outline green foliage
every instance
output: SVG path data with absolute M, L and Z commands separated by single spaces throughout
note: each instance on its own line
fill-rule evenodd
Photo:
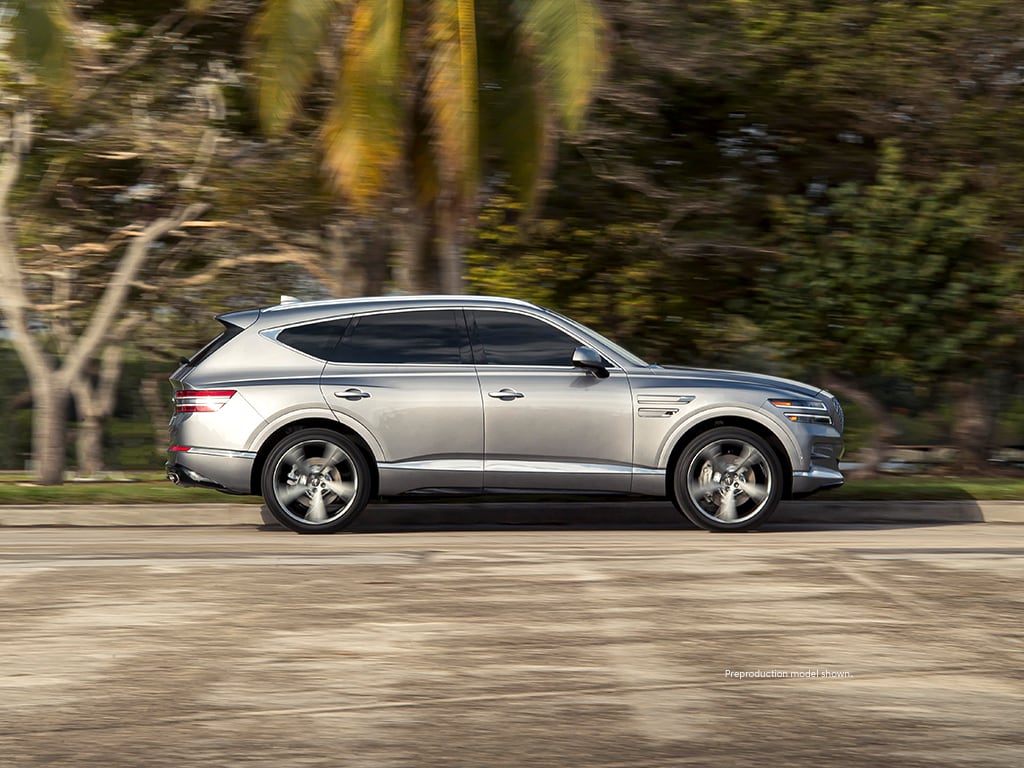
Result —
M 603 42 L 603 22 L 598 11 L 590 0 L 576 0 L 570 3 L 563 0 L 535 0 L 527 4 L 524 21 L 525 32 L 534 42 L 535 47 L 540 53 L 541 66 L 546 70 L 553 98 L 568 131 L 574 132 L 579 129 L 594 88 L 602 78 L 607 66 L 607 56 Z
M 155 450 L 153 425 L 151 421 L 130 421 L 119 419 L 111 421 L 106 431 L 104 445 L 105 462 L 107 466 L 128 470 L 156 470 L 163 466 L 166 457 Z M 144 412 L 138 415 L 145 416 Z
M 31 449 L 31 401 L 28 378 L 9 342 L 4 341 L 0 346 L 0 469 L 23 469 L 30 457 Z
M 12 46 L 15 56 L 36 73 L 56 103 L 67 97 L 73 86 L 75 77 L 73 61 L 76 54 L 74 38 L 71 33 L 74 22 L 71 4 L 63 0 L 15 0 L 9 8 L 4 8 L 4 14 L 13 13 L 12 36 Z
M 1001 410 L 999 423 L 997 426 L 994 444 L 999 445 L 1009 445 L 1024 447 L 1024 393 L 1019 392 L 1012 396 Z
M 866 186 L 847 182 L 817 201 L 794 197 L 776 200 L 772 243 L 784 253 L 766 277 L 761 291 L 769 312 L 765 337 L 784 346 L 788 353 L 832 372 L 849 372 L 861 377 L 872 374 L 922 381 L 969 368 L 983 369 L 1017 343 L 1014 331 L 992 322 L 997 308 L 1019 285 L 1020 264 L 994 253 L 985 238 L 991 224 L 987 198 L 971 191 L 965 173 L 956 169 L 934 182 L 916 182 L 906 176 L 902 152 L 894 141 L 882 145 L 877 181 Z
M 661 363 L 738 365 L 756 363 L 757 350 L 751 348 L 755 328 L 742 312 L 750 293 L 749 276 L 756 270 L 757 252 L 725 247 L 709 249 L 668 239 L 658 226 L 650 222 L 600 222 L 572 219 L 541 219 L 526 225 L 516 224 L 521 205 L 500 197 L 495 204 L 482 210 L 477 239 L 467 253 L 467 286 L 472 293 L 514 296 L 564 312 L 610 336 L 646 358 Z
M 317 62 L 316 57 L 329 31 L 331 16 L 339 4 L 334 0 L 266 0 L 251 29 L 251 39 L 254 53 L 253 60 L 259 85 L 259 110 L 262 123 L 271 134 L 280 133 L 288 127 L 298 109 L 300 96 L 313 79 Z

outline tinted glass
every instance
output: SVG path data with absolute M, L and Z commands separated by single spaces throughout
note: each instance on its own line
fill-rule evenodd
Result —
M 232 325 L 221 320 L 220 322 L 224 325 L 225 330 L 218 336 L 208 343 L 187 361 L 183 360 L 183 364 L 190 366 L 195 366 L 207 358 L 222 347 L 233 338 L 242 332 L 243 328 Z
M 465 332 L 456 310 L 432 310 L 425 311 L 385 313 L 360 317 L 336 350 L 333 358 L 334 362 L 373 363 L 458 364 L 462 362 L 461 349 L 464 345 Z
M 483 349 L 486 364 L 515 365 L 571 366 L 573 353 L 579 342 L 551 325 L 531 317 L 514 313 L 494 311 L 475 311 L 474 315 L 477 338 Z
M 343 318 L 285 329 L 278 334 L 277 340 L 293 348 L 322 360 L 330 360 L 337 344 L 344 333 L 349 322 L 349 318 Z

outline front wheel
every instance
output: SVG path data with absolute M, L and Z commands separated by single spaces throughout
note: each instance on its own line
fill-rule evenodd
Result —
M 765 522 L 776 509 L 782 494 L 782 469 L 778 456 L 768 443 L 757 434 L 741 428 L 719 427 L 700 434 L 683 451 L 674 468 L 673 500 L 679 510 L 696 525 L 707 530 L 728 531 L 750 530 Z
M 366 506 L 370 492 L 370 471 L 368 463 L 359 447 L 346 436 L 325 429 L 303 429 L 287 435 L 271 451 L 262 471 L 261 490 L 268 509 L 282 525 L 298 533 L 333 533 L 351 525 Z

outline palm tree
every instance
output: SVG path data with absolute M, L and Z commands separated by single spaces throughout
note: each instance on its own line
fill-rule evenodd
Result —
M 74 23 L 71 5 L 67 0 L 13 0 L 7 9 L 11 49 L 16 59 L 31 70 L 54 98 L 63 96 L 70 90 L 74 80 L 74 58 L 76 53 L 72 30 Z
M 300 98 L 312 83 L 325 50 L 332 54 L 336 73 L 331 104 L 321 127 L 323 167 L 334 188 L 359 211 L 381 213 L 386 201 L 411 213 L 406 219 L 407 256 L 398 284 L 410 292 L 460 292 L 463 275 L 459 233 L 478 196 L 482 163 L 496 161 L 528 207 L 536 201 L 559 129 L 571 132 L 579 127 L 605 65 L 602 20 L 592 0 L 304 0 L 266 0 L 251 30 L 261 125 L 271 134 L 285 132 L 298 112 Z M 340 42 L 332 46 L 332 30 L 344 24 Z

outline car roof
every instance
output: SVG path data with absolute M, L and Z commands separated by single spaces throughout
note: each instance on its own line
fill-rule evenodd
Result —
M 269 324 L 278 325 L 304 322 L 371 311 L 424 308 L 466 307 L 497 308 L 522 308 L 539 309 L 536 305 L 517 299 L 501 297 L 460 295 L 391 295 L 383 296 L 307 301 L 294 301 L 285 296 L 283 303 L 256 310 L 244 310 L 221 315 L 217 318 L 223 322 L 246 326 L 259 319 L 260 325 Z

